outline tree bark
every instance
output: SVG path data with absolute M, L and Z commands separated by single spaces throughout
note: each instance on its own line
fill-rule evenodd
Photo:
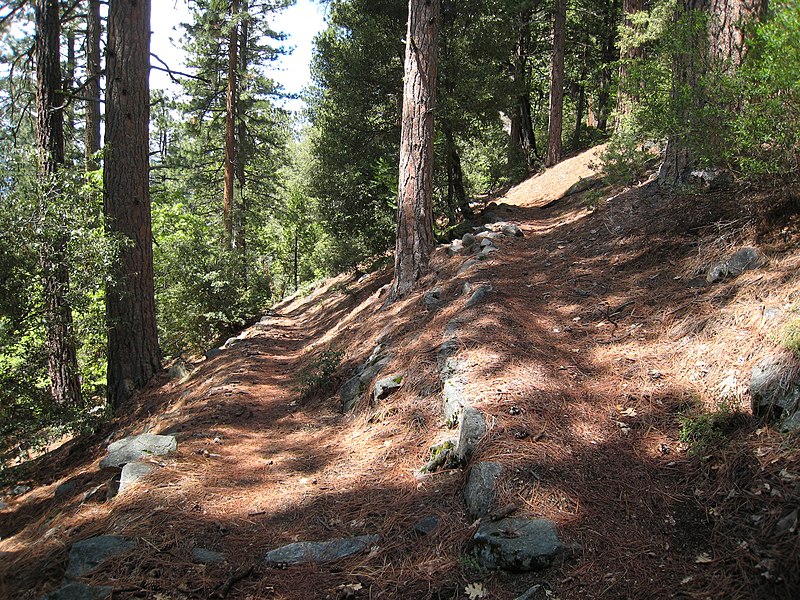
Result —
M 406 46 L 404 87 L 399 168 L 398 203 L 398 221 L 395 260 L 395 271 L 390 296 L 390 301 L 405 296 L 421 276 L 427 272 L 430 255 L 434 246 L 432 204 L 434 140 L 434 113 L 436 97 L 437 62 L 437 40 L 439 28 L 440 0 L 409 0 L 409 10 Z
M 673 99 L 676 103 L 682 130 L 668 138 L 664 161 L 659 172 L 659 185 L 670 187 L 686 183 L 694 163 L 690 138 L 693 133 L 693 117 L 705 104 L 709 90 L 705 89 L 702 83 L 703 76 L 713 69 L 721 73 L 733 73 L 740 66 L 746 52 L 745 27 L 750 20 L 762 18 L 766 10 L 768 0 L 680 0 L 676 8 L 676 22 L 689 24 L 689 35 L 673 59 Z M 697 26 L 700 20 L 704 20 L 705 28 Z M 687 90 L 690 98 L 685 97 Z
M 160 368 L 160 361 L 155 314 L 150 196 L 149 187 L 149 119 L 150 115 L 149 80 L 150 0 L 110 0 L 108 20 L 106 126 L 106 151 L 104 169 L 105 194 L 104 205 L 110 234 L 124 241 L 113 273 L 114 279 L 106 291 L 108 336 L 108 400 L 116 408 L 137 389 L 145 385 Z
M 247 251 L 247 240 L 246 229 L 249 210 L 249 204 L 245 189 L 246 180 L 245 165 L 247 155 L 247 125 L 243 115 L 244 111 L 241 105 L 241 81 L 237 78 L 237 82 L 235 114 L 237 122 L 235 171 L 239 192 L 240 205 L 236 211 L 237 215 L 235 230 L 236 244 L 240 254 L 244 257 Z M 245 74 L 249 66 L 248 62 L 249 58 L 248 54 L 249 32 L 248 21 L 245 17 L 240 23 L 241 29 L 239 36 L 239 55 L 238 74 Z M 244 279 L 247 280 L 247 261 L 245 260 L 242 266 Z M 243 0 L 240 11 L 247 13 L 248 8 L 247 1 Z
M 64 258 L 67 242 L 65 234 L 60 231 L 61 223 L 48 222 L 45 216 L 52 211 L 51 203 L 59 203 L 62 194 L 57 179 L 57 172 L 64 162 L 64 144 L 63 99 L 61 95 L 60 28 L 58 0 L 37 0 L 34 5 L 36 34 L 35 49 L 37 64 L 37 133 L 38 171 L 40 187 L 40 212 L 44 221 L 40 259 L 42 274 L 44 309 L 45 338 L 51 394 L 55 403 L 75 408 L 82 404 L 80 379 L 76 353 L 72 310 L 67 298 L 69 287 L 69 271 Z
M 231 25 L 229 34 L 226 115 L 225 121 L 226 127 L 224 168 L 223 222 L 225 237 L 228 244 L 235 245 L 235 240 L 233 234 L 233 216 L 235 185 L 235 175 L 237 159 L 236 142 L 237 75 L 238 71 L 238 28 L 239 0 L 232 0 L 231 9 Z
M 603 37 L 601 55 L 600 87 L 598 94 L 598 113 L 597 128 L 604 132 L 607 130 L 612 108 L 611 95 L 611 89 L 613 80 L 612 67 L 619 55 L 616 51 L 618 14 L 619 8 L 619 0 L 612 0 L 605 6 L 603 29 Z
M 99 163 L 94 157 L 101 147 L 101 120 L 100 97 L 101 55 L 100 47 L 101 33 L 100 0 L 89 0 L 87 16 L 86 55 L 86 73 L 87 81 L 84 93 L 87 99 L 86 104 L 84 141 L 85 164 L 86 172 L 99 169 Z
M 473 214 L 466 193 L 463 180 L 463 171 L 460 154 L 455 142 L 455 137 L 451 127 L 445 124 L 441 127 L 445 138 L 445 158 L 447 171 L 448 187 L 447 198 L 448 204 L 464 218 L 470 218 Z
M 555 0 L 553 23 L 553 50 L 551 64 L 549 117 L 548 126 L 548 145 L 545 160 L 545 167 L 550 167 L 559 162 L 561 156 L 562 142 L 563 101 L 564 87 L 565 34 L 566 18 L 566 0 Z
M 536 144 L 531 115 L 530 92 L 530 85 L 528 73 L 528 60 L 530 45 L 530 24 L 532 16 L 532 9 L 528 8 L 520 12 L 518 24 L 518 34 L 512 55 L 512 72 L 511 76 L 515 91 L 514 105 L 511 112 L 511 129 L 509 149 L 509 163 L 513 164 L 519 152 L 522 152 L 528 168 L 532 168 L 537 154 Z

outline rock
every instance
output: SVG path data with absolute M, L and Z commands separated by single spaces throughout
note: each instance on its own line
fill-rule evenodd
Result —
M 465 308 L 468 309 L 473 307 L 479 304 L 484 301 L 493 290 L 492 286 L 487 284 L 479 286 L 472 294 L 465 304 Z
M 353 408 L 362 390 L 361 389 L 360 377 L 356 375 L 345 382 L 341 387 L 339 391 L 339 395 L 343 412 L 347 412 Z
M 456 274 L 459 275 L 465 272 L 480 262 L 478 259 L 469 259 L 461 265 Z
M 476 557 L 483 567 L 493 570 L 499 569 L 517 572 L 524 572 L 547 568 L 560 553 L 564 552 L 564 547 L 557 534 L 555 523 L 548 520 L 536 519 L 507 518 L 496 522 L 485 523 L 478 530 L 473 538 Z
M 459 380 L 451 378 L 445 381 L 443 391 L 443 409 L 445 422 L 448 427 L 454 427 L 458 424 L 461 413 L 466 405 L 469 403 L 463 388 L 463 383 Z
M 75 579 L 83 576 L 109 558 L 128 552 L 137 545 L 133 542 L 120 536 L 108 535 L 85 539 L 75 543 L 70 550 L 67 569 L 65 575 L 69 579 Z
M 476 239 L 474 235 L 470 233 L 465 233 L 461 239 L 462 245 L 464 249 L 468 249 L 472 247 L 475 243 Z
M 477 256 L 479 260 L 482 260 L 489 256 L 492 253 L 499 251 L 499 248 L 493 245 L 485 247 L 479 252 Z
M 195 562 L 201 564 L 217 564 L 225 561 L 225 558 L 224 554 L 205 548 L 194 548 L 192 551 L 192 557 Z
M 800 424 L 800 418 L 798 408 L 800 408 L 800 365 L 794 355 L 772 355 L 763 359 L 753 367 L 751 375 L 750 390 L 752 413 L 757 416 L 774 422 L 782 421 L 782 430 L 795 430 Z
M 427 463 L 420 469 L 421 473 L 431 473 L 436 471 L 441 468 L 450 468 L 459 466 L 455 456 L 455 448 L 458 441 L 454 439 L 448 439 L 441 443 L 433 445 L 430 449 L 430 457 Z
M 447 338 L 452 338 L 456 336 L 464 321 L 458 318 L 454 318 L 447 323 L 444 330 L 444 336 Z
M 540 584 L 536 584 L 527 590 L 521 595 L 513 600 L 534 600 L 538 597 L 543 599 L 548 597 L 548 592 L 544 585 Z
M 430 291 L 425 293 L 423 297 L 423 302 L 425 306 L 429 311 L 435 308 L 439 305 L 441 299 L 442 289 L 437 287 Z
M 736 277 L 746 271 L 755 269 L 765 264 L 767 260 L 764 254 L 760 250 L 750 247 L 746 247 L 736 252 L 727 260 L 711 266 L 708 270 L 706 278 L 708 283 L 714 283 L 728 277 Z
M 6 502 L 1 500 L 0 501 L 0 510 L 5 510 L 8 506 Z
M 77 481 L 68 481 L 58 485 L 54 491 L 54 495 L 55 499 L 60 500 L 68 497 L 73 495 L 77 489 Z
M 108 455 L 101 460 L 100 468 L 113 467 L 121 467 L 127 463 L 154 456 L 162 456 L 175 451 L 177 447 L 176 437 L 169 435 L 141 434 L 116 441 L 108 446 Z
M 524 237 L 524 233 L 522 231 L 517 225 L 511 224 L 505 224 L 501 230 L 504 235 L 512 237 Z
M 32 490 L 31 486 L 25 485 L 16 485 L 11 491 L 12 495 L 19 496 L 27 493 Z
M 465 406 L 462 411 L 460 421 L 459 437 L 456 450 L 456 454 L 459 461 L 463 464 L 467 462 L 474 452 L 478 444 L 486 433 L 486 421 L 482 412 L 471 406 Z
M 460 253 L 464 250 L 464 246 L 462 240 L 456 239 L 447 246 L 447 252 L 448 256 L 454 256 Z
M 325 541 L 303 542 L 296 542 L 267 552 L 264 559 L 266 563 L 273 566 L 282 565 L 290 565 L 308 563 L 323 563 L 341 559 L 364 551 L 371 545 L 379 542 L 379 535 L 365 535 L 351 538 L 342 538 Z
M 190 375 L 190 371 L 187 364 L 183 360 L 178 360 L 169 368 L 168 373 L 168 377 L 172 380 L 182 380 L 186 379 Z
M 103 600 L 110 597 L 113 591 L 113 587 L 109 586 L 91 586 L 78 582 L 74 582 L 67 584 L 51 593 L 41 597 L 40 600 Z
M 402 385 L 404 378 L 402 374 L 397 374 L 391 376 L 382 378 L 376 382 L 373 391 L 373 400 L 376 401 L 384 399 L 400 388 Z
M 691 170 L 688 181 L 691 184 L 698 185 L 712 191 L 726 188 L 733 184 L 733 175 L 728 171 L 721 169 L 704 169 L 700 170 Z
M 496 480 L 500 476 L 502 469 L 500 464 L 492 462 L 479 462 L 472 466 L 464 490 L 464 498 L 468 513 L 472 519 L 480 518 L 489 513 L 495 494 Z
M 150 464 L 142 462 L 131 462 L 124 465 L 121 472 L 119 487 L 118 493 L 121 493 L 138 482 L 138 481 L 153 471 L 153 466 Z
M 204 355 L 207 360 L 210 360 L 222 354 L 222 349 L 220 348 L 214 348 L 205 352 Z
M 418 534 L 418 535 L 427 536 L 437 529 L 440 523 L 439 518 L 434 515 L 429 515 L 417 522 L 414 526 L 414 532 Z
M 220 347 L 224 350 L 228 349 L 235 345 L 240 341 L 239 337 L 231 337 L 226 340 L 226 342 Z

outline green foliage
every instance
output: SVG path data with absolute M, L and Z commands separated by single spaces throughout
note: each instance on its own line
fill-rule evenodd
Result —
M 702 454 L 711 448 L 723 442 L 734 427 L 741 416 L 728 400 L 719 401 L 717 410 L 713 412 L 706 412 L 700 407 L 695 407 L 679 417 L 680 429 L 679 440 L 690 445 L 690 453 L 696 455 Z
M 796 318 L 788 322 L 783 330 L 781 338 L 781 344 L 786 348 L 794 352 L 797 357 L 800 358 L 800 318 Z
M 330 391 L 334 382 L 333 377 L 339 366 L 344 353 L 339 351 L 329 349 L 323 351 L 314 358 L 297 376 L 297 389 L 304 400 L 320 393 Z

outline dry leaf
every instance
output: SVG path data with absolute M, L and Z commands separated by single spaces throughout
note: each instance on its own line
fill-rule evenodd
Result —
M 469 584 L 465 588 L 465 592 L 470 599 L 471 600 L 476 600 L 487 596 L 487 591 L 485 587 L 481 582 Z

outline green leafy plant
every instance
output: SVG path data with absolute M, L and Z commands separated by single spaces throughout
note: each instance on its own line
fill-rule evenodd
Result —
M 343 352 L 329 349 L 322 352 L 313 359 L 309 365 L 298 374 L 297 379 L 298 382 L 297 389 L 303 399 L 309 398 L 323 391 L 329 390 L 332 386 L 333 382 L 333 376 L 337 370 L 341 362 L 343 356 Z

